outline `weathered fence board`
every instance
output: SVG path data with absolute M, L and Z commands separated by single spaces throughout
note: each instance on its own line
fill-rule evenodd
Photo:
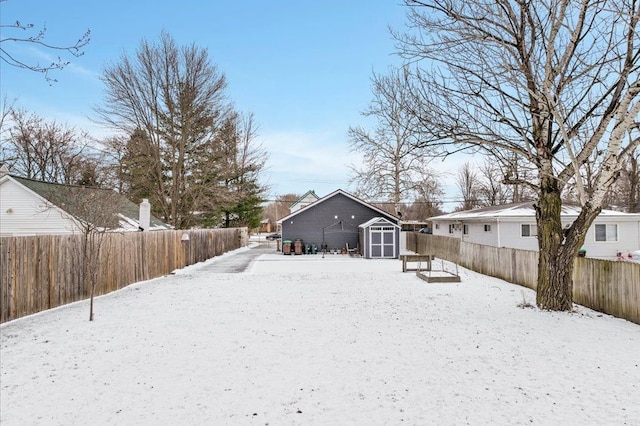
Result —
M 577 258 L 574 263 L 573 282 L 573 299 L 575 303 L 640 324 L 640 264 L 587 258 Z M 457 238 L 416 233 L 408 233 L 407 238 L 407 248 L 418 253 L 432 254 L 439 258 L 451 261 L 483 274 L 500 278 L 535 290 L 537 285 L 538 253 L 534 251 L 500 248 L 463 242 Z
M 81 248 L 83 235 L 66 235 L 60 236 L 8 237 L 0 238 L 0 323 L 75 301 L 86 299 L 91 295 L 89 285 L 83 273 L 87 267 Z M 122 233 L 104 234 L 100 247 L 97 264 L 98 276 L 96 295 L 105 294 L 133 283 L 165 275 L 176 269 L 212 258 L 246 244 L 247 232 L 246 228 L 227 229 Z M 182 241 L 183 234 L 188 234 L 190 240 Z

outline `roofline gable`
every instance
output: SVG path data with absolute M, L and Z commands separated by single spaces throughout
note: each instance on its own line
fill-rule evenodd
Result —
M 0 185 L 7 181 L 11 181 L 19 186 L 35 197 L 43 203 L 43 207 L 56 209 L 60 215 L 65 218 L 73 222 L 75 226 L 81 226 L 82 220 L 46 198 L 37 192 L 22 183 L 13 176 L 9 174 L 5 174 L 4 176 L 0 177 Z M 25 178 L 19 178 L 22 179 L 27 179 Z
M 383 217 L 375 217 L 364 223 L 359 225 L 360 228 L 364 228 L 369 226 L 377 222 L 383 221 L 394 227 L 400 228 L 401 226 L 396 223 L 394 223 L 387 219 Z
M 292 204 L 291 203 L 290 208 L 292 208 L 297 205 L 301 203 L 308 195 L 312 195 L 315 197 L 316 201 L 320 199 L 320 197 L 318 197 L 314 190 L 310 190 L 308 191 Z
M 367 207 L 375 211 L 384 217 L 392 220 L 398 222 L 400 219 L 364 201 L 345 191 L 341 189 L 337 189 L 331 193 L 300 209 L 278 220 L 277 223 L 280 224 L 285 221 L 290 219 L 301 213 L 306 211 L 311 208 L 318 205 L 327 200 L 332 198 L 337 195 L 342 195 Z
M 10 180 L 26 190 L 43 202 L 43 204 L 50 208 L 54 208 L 64 217 L 74 222 L 76 226 L 82 227 L 84 224 L 91 223 L 89 219 L 83 217 L 59 205 L 23 182 L 24 181 L 32 182 L 37 185 L 45 185 L 50 188 L 58 187 L 67 190 L 70 188 L 78 188 L 84 190 L 89 190 L 95 193 L 99 192 L 116 197 L 113 201 L 117 201 L 119 208 L 114 209 L 113 213 L 119 227 L 107 229 L 111 231 L 123 230 L 123 221 L 131 225 L 135 222 L 139 224 L 140 220 L 139 215 L 139 205 L 135 204 L 122 194 L 110 189 L 91 187 L 87 187 L 80 185 L 71 185 L 67 184 L 46 182 L 33 179 L 6 174 L 0 177 L 0 184 L 10 179 Z M 170 225 L 151 215 L 150 229 L 171 229 Z M 128 214 L 127 206 L 133 213 L 134 209 L 138 214 L 138 217 Z M 49 191 L 44 191 L 45 195 Z

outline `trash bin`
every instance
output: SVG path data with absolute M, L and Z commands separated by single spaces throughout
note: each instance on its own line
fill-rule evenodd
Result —
M 286 255 L 291 255 L 291 251 L 292 241 L 290 240 L 283 240 L 283 254 Z
M 316 244 L 312 244 L 311 247 L 311 254 L 317 254 L 317 246 Z
M 311 248 L 310 244 L 305 244 L 303 247 L 303 254 L 311 254 Z
M 297 238 L 294 242 L 294 252 L 296 255 L 300 255 L 302 254 L 302 250 L 303 244 L 302 240 L 298 239 Z
M 586 249 L 580 249 L 578 253 L 578 257 L 586 257 Z

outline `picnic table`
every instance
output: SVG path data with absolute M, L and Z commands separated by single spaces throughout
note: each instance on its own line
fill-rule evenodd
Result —
M 431 270 L 431 263 L 435 256 L 428 254 L 402 254 L 399 256 L 402 263 L 402 268 L 403 272 L 411 271 L 426 270 Z M 415 268 L 409 268 L 407 263 L 420 263 L 419 267 Z M 422 266 L 422 262 L 426 262 L 426 266 Z

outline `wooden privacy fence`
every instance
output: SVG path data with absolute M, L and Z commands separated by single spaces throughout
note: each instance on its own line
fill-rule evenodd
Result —
M 81 272 L 87 268 L 83 263 L 86 257 L 81 251 L 83 234 L 66 235 L 0 238 L 0 323 L 48 309 L 88 298 L 90 294 L 90 285 Z M 101 295 L 123 288 L 130 284 L 166 275 L 174 270 L 211 258 L 247 244 L 247 228 L 234 228 L 229 229 L 119 233 L 103 234 L 97 264 L 97 283 L 94 295 Z
M 503 248 L 464 242 L 457 238 L 416 233 L 407 233 L 407 249 L 423 254 L 432 254 L 439 258 L 450 261 L 482 274 L 500 278 L 535 290 L 537 286 L 538 252 L 532 251 Z M 574 263 L 573 280 L 573 299 L 575 303 L 640 324 L 640 264 L 587 258 L 577 258 Z

